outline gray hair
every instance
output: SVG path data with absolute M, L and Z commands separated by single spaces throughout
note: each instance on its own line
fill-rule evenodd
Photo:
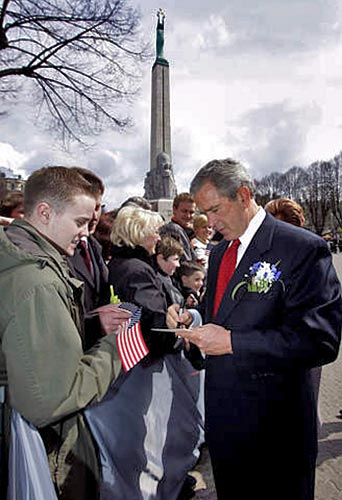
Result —
M 242 164 L 232 159 L 228 158 L 221 160 L 213 160 L 211 161 L 201 168 L 192 181 L 190 187 L 190 192 L 194 195 L 201 189 L 204 184 L 209 183 L 213 185 L 221 195 L 226 196 L 231 199 L 236 199 L 237 191 L 240 187 L 244 186 L 249 189 L 252 197 L 254 197 L 255 191 L 255 187 L 253 179 Z
M 119 211 L 113 225 L 110 239 L 114 245 L 121 246 L 128 246 L 134 248 L 142 243 L 146 237 L 154 234 L 164 223 L 163 219 L 158 212 L 148 210 L 135 206 L 127 206 L 119 210 Z

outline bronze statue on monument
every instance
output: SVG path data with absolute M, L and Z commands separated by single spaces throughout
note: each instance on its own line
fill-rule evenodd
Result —
M 156 49 L 156 54 L 157 60 L 161 61 L 166 62 L 166 59 L 164 57 L 164 30 L 165 12 L 164 10 L 160 8 L 157 13 L 158 22 L 157 23 Z

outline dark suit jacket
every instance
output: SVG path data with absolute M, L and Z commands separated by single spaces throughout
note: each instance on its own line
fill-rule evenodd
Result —
M 239 264 L 227 288 L 215 319 L 212 315 L 218 270 L 228 242 L 224 240 L 211 251 L 205 302 L 205 323 L 213 322 L 232 330 L 233 355 L 207 356 L 206 365 L 206 419 L 207 439 L 213 460 L 224 460 L 231 471 L 228 476 L 241 481 L 241 471 L 253 468 L 255 474 L 241 484 L 253 486 L 253 495 L 268 499 L 273 496 L 258 487 L 258 481 L 264 485 L 278 483 L 280 492 L 286 483 L 290 490 L 272 497 L 293 499 L 304 498 L 291 490 L 291 480 L 294 470 L 302 472 L 314 467 L 316 454 L 315 404 L 310 381 L 309 369 L 332 361 L 337 357 L 341 332 L 342 307 L 340 285 L 333 267 L 330 252 L 324 240 L 310 232 L 279 221 L 267 214 Z M 267 293 L 248 292 L 246 286 L 240 288 L 234 301 L 231 294 L 237 284 L 245 280 L 251 266 L 259 260 L 278 265 L 284 287 L 278 280 Z M 291 475 L 288 470 L 288 463 L 292 464 Z M 240 489 L 241 498 L 245 498 Z M 268 481 L 264 476 L 266 470 Z
M 102 257 L 102 248 L 98 241 L 92 235 L 88 239 L 88 248 L 94 271 L 94 277 L 92 277 L 80 253 L 80 249 L 76 248 L 74 255 L 68 258 L 68 264 L 73 276 L 80 280 L 84 283 L 84 289 L 83 300 L 86 323 L 85 328 L 85 349 L 89 348 L 102 336 L 101 327 L 97 317 L 90 318 L 87 313 L 101 306 L 109 303 L 110 295 L 108 281 L 108 269 Z
M 74 255 L 68 259 L 70 267 L 74 276 L 84 282 L 84 306 L 86 312 L 90 311 L 109 302 L 108 273 L 108 269 L 102 257 L 102 248 L 98 241 L 94 237 L 90 236 L 88 239 L 88 247 L 94 271 L 94 277 L 92 277 L 80 253 L 80 249 L 76 248 Z

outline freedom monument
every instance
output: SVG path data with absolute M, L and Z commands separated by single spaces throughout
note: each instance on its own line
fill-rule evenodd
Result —
M 152 68 L 151 107 L 150 167 L 150 169 L 146 174 L 144 186 L 145 192 L 144 197 L 153 203 L 155 209 L 162 213 L 167 219 L 171 217 L 172 211 L 172 201 L 177 192 L 172 168 L 171 141 L 170 112 L 170 94 L 169 71 L 169 64 L 164 55 L 164 35 L 165 13 L 161 8 L 157 13 L 156 44 L 156 59 Z

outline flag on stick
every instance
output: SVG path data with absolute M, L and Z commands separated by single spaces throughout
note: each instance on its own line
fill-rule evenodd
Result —
M 122 325 L 118 332 L 116 339 L 117 347 L 124 371 L 127 372 L 132 368 L 142 359 L 147 355 L 149 351 L 142 335 L 140 323 L 141 313 L 141 308 L 131 303 L 124 302 L 119 305 L 119 308 L 122 308 L 131 312 L 132 316 Z

